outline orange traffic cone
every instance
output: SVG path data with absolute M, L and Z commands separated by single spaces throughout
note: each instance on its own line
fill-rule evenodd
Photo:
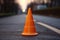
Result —
M 32 13 L 32 11 L 30 7 L 28 10 L 28 13 L 26 17 L 26 20 L 23 32 L 22 31 L 22 35 L 29 36 L 33 36 L 38 34 L 36 31 L 33 18 Z

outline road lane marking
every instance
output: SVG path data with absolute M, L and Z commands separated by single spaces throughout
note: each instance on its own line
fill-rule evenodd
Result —
M 45 27 L 59 34 L 60 34 L 60 29 L 58 29 L 54 27 L 44 23 L 40 22 L 36 22 L 36 19 L 35 21 L 36 23 Z

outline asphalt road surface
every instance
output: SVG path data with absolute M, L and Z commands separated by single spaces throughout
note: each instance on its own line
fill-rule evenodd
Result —
M 36 36 L 30 36 L 26 37 L 21 35 L 21 34 L 23 30 L 24 25 L 26 16 L 26 14 L 23 14 L 21 15 L 10 16 L 8 17 L 0 18 L 0 40 L 60 40 L 60 18 L 54 18 L 45 16 L 37 15 L 33 15 L 36 28 L 36 29 L 39 34 Z

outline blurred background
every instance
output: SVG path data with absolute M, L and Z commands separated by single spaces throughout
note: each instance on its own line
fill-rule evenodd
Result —
M 0 40 L 60 40 L 60 0 L 0 0 Z M 28 15 L 29 17 L 26 17 L 28 18 L 30 17 L 30 19 L 31 19 L 31 21 L 29 20 L 28 22 L 27 20 L 28 24 L 26 25 L 30 25 L 32 26 L 33 24 L 31 25 L 31 22 L 33 22 L 34 21 L 36 28 L 37 33 L 38 31 L 38 35 L 33 37 L 34 36 L 30 37 L 29 36 L 25 37 L 21 36 L 21 34 L 23 30 L 25 24 L 26 16 L 28 11 L 28 8 L 31 7 L 33 15 L 34 20 L 32 21 L 32 19 L 32 15 L 31 17 L 29 15 Z M 29 30 L 30 27 L 30 26 L 27 28 L 26 26 L 26 29 L 29 29 L 28 31 L 30 31 L 30 29 Z M 32 28 L 31 28 L 32 30 L 34 29 Z M 31 33 L 33 34 L 32 31 Z
M 27 3 L 26 2 L 27 6 L 26 5 L 25 10 L 24 12 L 26 13 L 28 8 L 31 7 L 32 9 L 33 14 L 36 14 L 39 15 L 37 14 L 42 15 L 55 17 L 60 17 L 60 11 L 59 13 L 60 9 L 60 0 L 31 0 L 33 1 L 29 0 L 30 1 L 25 0 L 28 2 L 29 2 L 29 4 Z M 19 14 L 19 15 L 23 14 L 23 10 L 24 8 L 21 8 L 23 4 L 21 6 L 21 4 L 20 0 L 0 0 L 0 17 L 4 16 L 15 15 Z M 24 3 L 24 5 L 25 5 L 25 4 Z M 23 7 L 24 7 L 24 6 L 23 5 Z

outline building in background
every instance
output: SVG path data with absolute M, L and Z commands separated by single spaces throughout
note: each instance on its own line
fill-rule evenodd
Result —
M 34 2 L 38 4 L 47 5 L 49 7 L 51 7 L 60 6 L 60 0 L 34 0 Z
M 18 11 L 18 5 L 15 1 L 17 0 L 0 0 L 0 12 L 6 12 L 4 13 L 13 12 L 17 13 Z M 32 2 L 31 5 L 32 9 L 33 7 L 33 6 L 37 4 L 42 5 L 47 5 L 47 7 L 53 7 L 57 6 L 58 8 L 60 5 L 60 0 L 34 0 L 33 4 Z
M 14 2 L 16 1 L 14 0 L 0 0 L 0 13 L 17 13 L 18 9 L 18 4 Z

